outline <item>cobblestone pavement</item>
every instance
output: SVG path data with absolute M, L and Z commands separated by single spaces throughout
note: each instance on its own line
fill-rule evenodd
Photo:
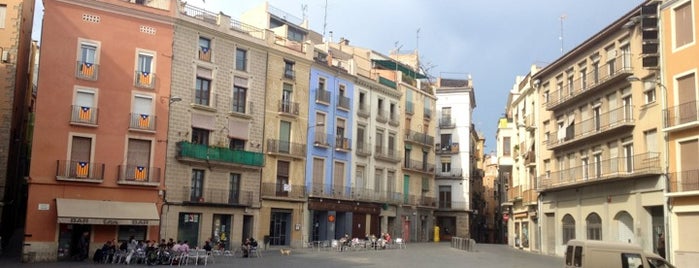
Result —
M 214 263 L 209 262 L 207 267 L 282 267 L 286 268 L 303 267 L 414 267 L 481 267 L 494 268 L 501 267 L 535 268 L 562 267 L 562 258 L 537 254 L 511 248 L 505 245 L 479 244 L 475 252 L 468 252 L 451 248 L 449 243 L 442 243 L 422 243 L 408 244 L 406 249 L 367 250 L 339 252 L 335 251 L 307 249 L 293 249 L 290 256 L 282 256 L 278 249 L 270 249 L 262 252 L 262 258 L 244 258 L 217 256 Z M 87 262 L 63 262 L 23 264 L 16 260 L 8 259 L 0 259 L 0 267 L 122 267 L 124 264 L 95 264 Z M 147 266 L 142 264 L 133 264 L 129 266 Z

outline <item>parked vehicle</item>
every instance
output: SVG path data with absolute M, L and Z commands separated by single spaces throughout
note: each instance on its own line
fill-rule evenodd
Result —
M 564 261 L 564 268 L 675 268 L 660 256 L 654 253 L 645 251 L 638 245 L 618 242 L 613 242 L 590 240 L 570 240 L 567 244 Z

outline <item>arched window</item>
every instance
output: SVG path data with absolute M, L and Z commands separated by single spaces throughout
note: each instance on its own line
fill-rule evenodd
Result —
M 563 217 L 562 222 L 562 235 L 563 241 L 562 239 L 563 244 L 565 244 L 570 240 L 575 239 L 575 221 L 573 217 L 569 214 L 567 214 Z
M 587 239 L 592 240 L 602 240 L 601 225 L 602 227 L 601 219 L 597 213 L 591 213 L 587 216 L 586 220 L 587 230 Z

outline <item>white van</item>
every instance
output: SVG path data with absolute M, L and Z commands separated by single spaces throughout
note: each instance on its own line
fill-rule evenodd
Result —
M 567 244 L 564 261 L 564 268 L 661 268 L 675 268 L 660 256 L 654 253 L 644 251 L 641 247 L 637 245 L 618 242 L 611 242 L 591 240 L 570 240 Z

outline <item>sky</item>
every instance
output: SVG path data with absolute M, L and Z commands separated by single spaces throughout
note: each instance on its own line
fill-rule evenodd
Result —
M 368 48 L 384 54 L 395 48 L 405 51 L 418 50 L 422 64 L 432 76 L 458 78 L 472 77 L 476 99 L 473 122 L 486 139 L 485 154 L 496 151 L 497 120 L 504 114 L 508 93 L 513 87 L 516 77 L 527 75 L 532 64 L 546 66 L 642 3 L 643 0 L 492 0 L 484 1 L 462 0 L 268 0 L 270 5 L 297 18 L 308 17 L 310 29 L 320 33 L 333 31 L 333 42 L 342 37 L 349 40 L 351 45 Z M 236 20 L 245 11 L 262 4 L 265 0 L 188 0 L 188 3 L 217 13 L 222 12 Z M 37 0 L 34 39 L 39 39 L 42 8 L 41 0 Z

